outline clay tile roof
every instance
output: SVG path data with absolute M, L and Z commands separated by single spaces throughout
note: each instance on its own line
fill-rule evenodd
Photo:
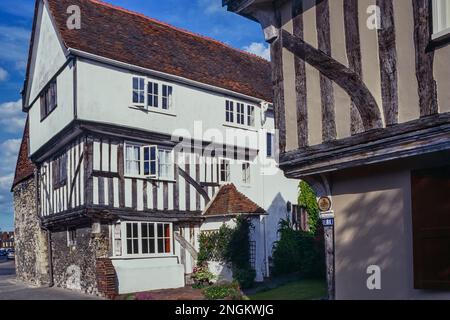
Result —
M 245 196 L 245 195 L 238 191 L 234 184 L 228 184 L 221 187 L 215 197 L 211 201 L 205 211 L 204 216 L 211 216 L 232 215 L 247 214 L 251 215 L 266 214 L 265 210 L 260 207 L 255 203 Z
M 271 69 L 268 61 L 256 56 L 230 47 L 218 41 L 183 30 L 134 12 L 97 0 L 48 0 L 50 10 L 55 20 L 63 41 L 66 47 L 75 49 L 144 68 L 182 77 L 202 83 L 230 90 L 243 94 L 268 101 L 272 101 Z M 67 8 L 71 5 L 78 5 L 81 10 L 81 29 L 67 29 L 66 22 L 68 17 Z
M 18 156 L 16 167 L 14 180 L 12 188 L 14 188 L 16 185 L 33 176 L 34 174 L 35 165 L 31 161 L 28 156 L 29 144 L 29 131 L 28 118 L 27 118 L 23 134 L 23 136 Z

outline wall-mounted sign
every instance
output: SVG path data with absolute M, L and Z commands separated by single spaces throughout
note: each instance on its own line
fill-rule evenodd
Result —
M 320 211 L 322 212 L 326 212 L 330 211 L 332 203 L 331 204 L 331 199 L 328 197 L 321 197 L 318 201 L 318 206 Z
M 326 219 L 322 220 L 322 222 L 324 227 L 329 227 L 334 226 L 334 219 L 332 218 L 328 219 Z

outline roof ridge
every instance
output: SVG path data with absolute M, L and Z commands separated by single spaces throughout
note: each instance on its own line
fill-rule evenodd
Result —
M 180 27 L 177 27 L 168 23 L 145 15 L 145 14 L 130 10 L 123 7 L 111 4 L 102 0 L 87 0 L 95 4 L 101 5 L 113 9 L 129 14 L 137 16 L 161 25 L 183 33 L 215 43 L 220 45 L 224 47 L 257 59 L 269 63 L 269 61 L 253 53 L 240 49 L 233 47 L 218 40 L 207 36 L 196 33 Z

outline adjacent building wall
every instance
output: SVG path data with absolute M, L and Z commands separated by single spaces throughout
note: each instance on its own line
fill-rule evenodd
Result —
M 336 299 L 450 299 L 450 293 L 415 290 L 413 286 L 413 256 L 411 198 L 411 179 L 410 170 L 413 166 L 406 163 L 402 165 L 388 166 L 374 166 L 370 168 L 353 169 L 333 175 L 333 205 L 335 213 L 335 237 Z M 369 290 L 366 284 L 368 277 L 367 268 L 372 265 L 381 267 L 381 290 Z M 433 157 L 421 161 L 429 165 L 433 165 Z
M 33 177 L 19 184 L 13 189 L 14 195 L 15 229 L 16 271 L 17 279 L 36 286 L 43 286 L 47 285 L 51 282 L 49 268 L 47 233 L 41 229 L 39 216 L 36 206 L 36 185 Z

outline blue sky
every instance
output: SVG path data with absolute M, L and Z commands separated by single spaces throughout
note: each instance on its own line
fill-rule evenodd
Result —
M 20 91 L 24 80 L 33 15 L 34 5 L 34 0 L 0 0 L 0 7 L 0 230 L 13 230 L 13 208 L 10 190 L 22 134 L 25 116 L 21 111 Z M 234 47 L 246 50 L 264 57 L 268 58 L 269 51 L 263 40 L 262 32 L 259 25 L 227 11 L 221 7 L 221 0 L 107 0 L 107 2 L 132 10 L 194 32 L 217 39 Z

